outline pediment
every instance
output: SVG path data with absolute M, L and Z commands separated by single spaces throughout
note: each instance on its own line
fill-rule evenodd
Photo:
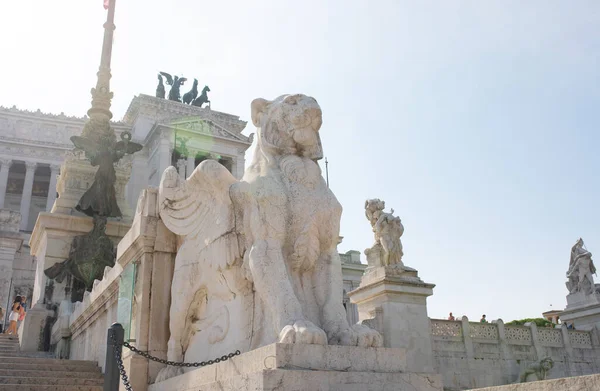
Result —
M 249 138 L 241 134 L 236 134 L 227 130 L 226 129 L 210 120 L 203 119 L 198 117 L 186 117 L 168 121 L 170 122 L 163 124 L 177 130 L 183 130 L 194 133 L 225 138 L 238 141 L 249 142 Z

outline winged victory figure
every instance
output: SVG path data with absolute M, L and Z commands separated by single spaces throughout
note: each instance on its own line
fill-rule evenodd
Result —
M 323 156 L 319 132 L 322 121 L 321 109 L 314 98 L 299 94 L 281 96 L 272 101 L 257 98 L 251 104 L 252 120 L 257 129 L 257 142 L 253 160 L 241 180 L 237 180 L 225 167 L 213 160 L 204 160 L 186 181 L 181 178 L 173 166 L 163 172 L 159 189 L 159 206 L 161 219 L 170 231 L 184 238 L 177 253 L 171 290 L 170 335 L 168 346 L 168 361 L 199 361 L 226 354 L 237 349 L 243 352 L 276 342 L 301 344 L 382 346 L 383 340 L 379 333 L 362 324 L 349 325 L 343 305 L 341 263 L 337 249 L 342 208 L 323 178 L 317 161 Z M 176 367 L 166 367 L 159 374 L 157 382 L 181 373 Z
M 165 72 L 160 72 L 160 74 L 166 78 L 166 83 L 171 86 L 169 93 L 168 99 L 174 101 L 181 102 L 180 88 L 187 80 L 187 78 L 175 76 L 174 77 L 169 74 Z

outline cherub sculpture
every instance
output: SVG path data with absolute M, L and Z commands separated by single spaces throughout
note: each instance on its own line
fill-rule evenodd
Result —
M 182 180 L 173 166 L 163 173 L 159 190 L 159 206 L 161 219 L 171 231 L 185 238 L 177 254 L 171 293 L 170 332 L 168 359 L 174 361 L 204 360 L 237 350 L 246 351 L 275 342 L 303 344 L 333 344 L 365 346 L 383 346 L 381 334 L 363 325 L 349 325 L 343 305 L 341 263 L 337 250 L 342 207 L 324 181 L 317 161 L 323 156 L 319 131 L 322 121 L 321 109 L 314 98 L 299 94 L 281 96 L 272 101 L 257 98 L 251 103 L 252 120 L 257 129 L 258 139 L 254 159 L 239 182 L 225 167 L 213 160 L 203 161 L 186 181 Z M 177 368 L 167 367 L 159 374 L 157 382 L 180 373 Z
M 174 101 L 181 102 L 180 88 L 187 80 L 187 78 L 175 76 L 174 77 L 169 74 L 165 72 L 160 72 L 160 75 L 165 76 L 167 84 L 171 86 L 169 93 L 168 99 Z
M 402 245 L 400 238 L 404 232 L 404 228 L 399 217 L 393 216 L 394 210 L 389 213 L 384 212 L 385 206 L 385 202 L 378 199 L 370 199 L 365 202 L 365 214 L 373 229 L 375 240 L 375 244 L 369 249 L 364 250 L 370 266 L 387 266 L 398 265 L 403 266 L 402 259 L 403 254 Z

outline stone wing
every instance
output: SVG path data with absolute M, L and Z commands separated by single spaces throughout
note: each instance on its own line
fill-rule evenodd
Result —
M 187 180 L 181 179 L 174 167 L 167 168 L 163 174 L 159 189 L 159 210 L 161 218 L 168 229 L 176 234 L 185 236 L 184 242 L 178 253 L 178 259 L 185 263 L 199 262 L 215 268 L 225 268 L 240 257 L 235 229 L 235 220 L 233 204 L 228 190 L 237 180 L 225 167 L 213 160 L 205 160 L 198 166 Z

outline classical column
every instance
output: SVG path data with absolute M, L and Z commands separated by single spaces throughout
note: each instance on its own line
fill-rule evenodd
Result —
M 171 165 L 172 151 L 171 142 L 170 138 L 171 132 L 167 130 L 162 130 L 160 137 L 160 141 L 158 146 L 159 162 L 159 168 L 158 177 L 161 178 L 164 171 Z
M 1 159 L 0 162 L 1 165 L 0 170 L 0 208 L 4 207 L 5 196 L 7 188 L 7 183 L 9 172 L 10 167 L 12 164 L 12 160 L 8 159 Z
M 20 230 L 26 230 L 28 225 L 29 212 L 30 208 L 32 191 L 35 171 L 37 163 L 33 162 L 25 162 L 26 167 L 26 171 L 21 202 L 20 209 L 21 217 L 21 221 Z
M 56 198 L 57 191 L 56 187 L 58 174 L 61 166 L 52 164 L 50 167 L 51 172 L 50 175 L 50 180 L 49 184 L 47 200 L 46 209 L 47 212 L 51 212 L 53 206 Z
M 187 159 L 186 178 L 190 177 L 193 172 L 195 168 L 195 157 L 193 156 L 189 156 Z
M 184 159 L 178 159 L 177 164 L 177 168 L 179 176 L 182 180 L 185 180 L 186 178 L 186 160 Z

